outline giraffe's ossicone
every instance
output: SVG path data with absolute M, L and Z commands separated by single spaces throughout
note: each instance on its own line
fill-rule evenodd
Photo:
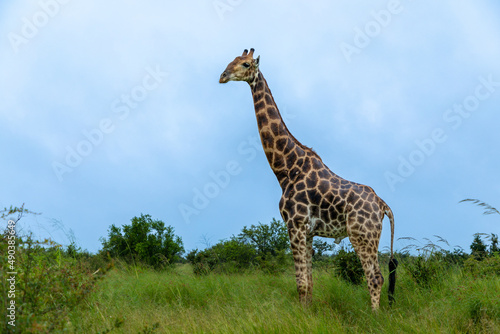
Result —
M 220 76 L 220 83 L 231 81 L 246 81 L 251 87 L 260 138 L 268 161 L 282 189 L 282 195 L 278 206 L 283 219 L 287 224 L 295 266 L 297 287 L 300 300 L 305 303 L 310 303 L 312 296 L 312 269 L 313 237 L 318 236 L 334 238 L 337 243 L 344 238 L 348 237 L 362 263 L 371 297 L 371 304 L 374 309 L 379 308 L 381 291 L 384 280 L 378 262 L 378 249 L 384 215 L 389 217 L 391 228 L 391 252 L 389 284 L 389 301 L 393 301 L 397 261 L 393 258 L 394 218 L 390 207 L 368 186 L 345 180 L 331 171 L 323 162 L 317 153 L 300 143 L 290 132 L 283 121 L 267 83 L 259 69 L 259 57 L 253 58 L 254 49 L 250 49 L 234 59 Z

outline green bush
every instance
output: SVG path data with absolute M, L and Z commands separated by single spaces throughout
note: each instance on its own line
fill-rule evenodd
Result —
M 114 262 L 108 257 L 106 253 L 101 251 L 96 254 L 93 254 L 86 250 L 84 250 L 80 247 L 73 241 L 64 249 L 61 249 L 62 254 L 67 258 L 71 258 L 79 262 L 85 262 L 90 270 L 94 271 L 103 270 L 103 268 L 112 267 L 114 266 Z
M 420 255 L 416 257 L 412 257 L 409 261 L 405 263 L 405 267 L 417 284 L 423 287 L 430 287 L 437 283 L 439 283 L 442 277 L 443 273 L 444 267 L 439 259 L 439 257 L 434 255 L 428 256 L 427 257 Z
M 476 257 L 471 257 L 465 261 L 464 266 L 465 271 L 475 276 L 479 276 L 496 275 L 500 276 L 500 255 L 496 255 L 487 257 L 479 261 Z
M 273 275 L 279 274 L 284 272 L 291 267 L 293 260 L 292 255 L 284 250 L 280 250 L 282 251 L 277 252 L 274 256 L 269 253 L 265 255 L 257 257 L 258 264 L 258 268 L 264 272 L 270 274 L 275 274 Z
M 206 274 L 210 272 L 225 273 L 230 273 L 241 272 L 253 268 L 257 268 L 262 270 L 267 273 L 279 273 L 284 271 L 291 263 L 291 259 L 287 228 L 285 224 L 281 221 L 274 219 L 268 224 L 251 225 L 250 227 L 244 227 L 238 236 L 233 236 L 228 240 L 221 241 L 215 245 L 201 251 L 196 249 L 189 253 L 186 258 L 193 266 L 193 270 L 195 274 Z
M 249 268 L 257 263 L 257 253 L 253 246 L 233 237 L 233 238 L 229 240 L 221 241 L 215 245 L 204 250 L 193 250 L 186 256 L 187 260 L 193 265 L 193 270 L 195 274 L 206 274 L 210 272 L 225 273 L 230 273 L 239 272 Z
M 248 228 L 245 226 L 237 238 L 240 240 L 253 246 L 259 255 L 263 256 L 269 254 L 272 256 L 276 256 L 283 251 L 287 252 L 290 250 L 290 246 L 288 232 L 286 224 L 282 221 L 274 219 L 268 224 L 259 223 L 258 225 L 252 225 Z
M 88 261 L 78 261 L 73 257 L 69 256 L 62 246 L 48 239 L 41 241 L 34 240 L 31 235 L 20 235 L 16 226 L 24 214 L 37 214 L 25 209 L 23 204 L 20 208 L 14 207 L 0 211 L 0 218 L 7 221 L 5 232 L 0 235 L 0 259 L 2 263 L 0 271 L 1 280 L 0 299 L 0 307 L 6 312 L 0 319 L 0 332 L 27 333 L 47 333 L 58 332 L 71 328 L 69 320 L 69 313 L 79 305 L 94 289 L 98 278 L 102 277 L 106 270 L 94 270 Z M 77 257 L 82 253 L 76 249 L 69 250 Z M 85 256 L 93 257 L 87 251 Z M 11 310 L 7 314 L 8 306 Z
M 15 328 L 8 324 L 9 318 L 2 317 L 0 321 L 0 327 L 6 331 L 21 332 L 51 333 L 70 327 L 68 314 L 86 298 L 94 290 L 97 279 L 104 274 L 105 270 L 96 271 L 88 261 L 78 261 L 71 257 L 67 256 L 61 245 L 50 240 L 36 241 L 30 235 L 23 237 L 17 237 L 17 246 L 13 268 L 17 274 L 13 275 L 7 274 L 12 270 L 2 266 L 1 274 L 2 278 L 1 307 L 6 310 L 11 300 L 15 300 L 16 310 Z M 8 263 L 7 240 L 7 235 L 3 234 L 0 238 L 0 251 L 2 263 Z M 15 296 L 9 295 L 11 291 L 7 279 L 15 277 Z
M 334 267 L 334 271 L 337 276 L 346 281 L 353 284 L 358 285 L 363 282 L 364 275 L 364 271 L 362 267 L 361 262 L 358 257 L 354 250 L 341 247 L 341 249 L 333 256 L 332 260 Z
M 111 257 L 123 259 L 130 262 L 137 260 L 158 269 L 163 268 L 180 260 L 180 256 L 184 251 L 182 240 L 179 236 L 175 236 L 173 226 L 166 226 L 161 220 L 153 220 L 150 215 L 145 215 L 141 214 L 141 216 L 132 218 L 130 225 L 125 225 L 121 228 L 112 224 L 108 232 L 108 239 L 101 239 L 103 247 L 102 252 L 109 253 Z

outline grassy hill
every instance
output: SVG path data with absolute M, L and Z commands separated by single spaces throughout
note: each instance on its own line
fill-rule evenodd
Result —
M 421 287 L 401 264 L 399 270 L 396 291 L 397 303 L 390 309 L 388 305 L 386 283 L 380 309 L 377 313 L 371 311 L 366 285 L 352 285 L 336 277 L 328 269 L 316 270 L 314 274 L 314 302 L 308 307 L 303 307 L 298 300 L 292 267 L 288 272 L 276 275 L 253 272 L 232 275 L 214 274 L 195 276 L 187 263 L 168 271 L 161 272 L 129 266 L 110 272 L 89 299 L 70 315 L 72 331 L 83 333 L 112 332 L 123 333 L 329 333 L 500 333 L 500 277 L 496 275 L 474 275 L 457 268 L 450 269 L 429 286 Z

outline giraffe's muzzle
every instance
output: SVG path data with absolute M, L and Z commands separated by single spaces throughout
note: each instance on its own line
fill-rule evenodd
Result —
M 227 83 L 229 80 L 229 76 L 226 72 L 225 70 L 221 75 L 220 78 L 219 83 Z

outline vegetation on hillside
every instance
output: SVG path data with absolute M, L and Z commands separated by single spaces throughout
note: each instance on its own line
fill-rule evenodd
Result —
M 0 237 L 0 257 L 2 262 L 1 271 L 0 307 L 3 311 L 0 323 L 0 332 L 13 333 L 48 333 L 57 332 L 68 326 L 70 313 L 78 306 L 94 291 L 96 283 L 110 267 L 95 256 L 77 247 L 73 244 L 65 248 L 61 245 L 49 239 L 41 240 L 35 240 L 31 234 L 19 235 L 16 226 L 24 214 L 35 214 L 22 206 L 4 209 L 1 214 L 1 218 L 7 222 L 7 227 Z
M 434 240 L 426 239 L 424 245 L 412 238 L 406 238 L 411 244 L 396 253 L 400 266 L 395 305 L 389 309 L 388 298 L 382 298 L 381 312 L 373 314 L 369 308 L 369 300 L 359 259 L 348 243 L 337 246 L 323 238 L 314 240 L 314 303 L 307 309 L 298 303 L 286 225 L 275 218 L 268 224 L 245 226 L 240 233 L 201 250 L 195 249 L 184 255 L 182 239 L 174 234 L 174 229 L 148 215 L 142 215 L 121 226 L 110 225 L 107 238 L 101 238 L 103 248 L 94 255 L 72 243 L 65 247 L 51 240 L 34 240 L 30 234 L 15 236 L 15 254 L 12 253 L 12 230 L 9 226 L 0 237 L 0 253 L 3 261 L 2 272 L 1 308 L 7 311 L 10 301 L 10 272 L 15 269 L 16 327 L 10 326 L 5 316 L 0 322 L 0 331 L 20 333 L 96 332 L 107 333 L 122 329 L 128 332 L 242 332 L 389 332 L 500 332 L 500 253 L 497 234 L 474 234 L 469 253 L 460 248 L 450 249 L 448 241 L 436 236 Z M 0 212 L 0 219 L 16 223 L 26 214 L 36 214 L 21 207 L 11 207 Z M 386 278 L 389 253 L 379 253 L 383 273 Z M 495 214 L 495 208 L 474 202 Z

